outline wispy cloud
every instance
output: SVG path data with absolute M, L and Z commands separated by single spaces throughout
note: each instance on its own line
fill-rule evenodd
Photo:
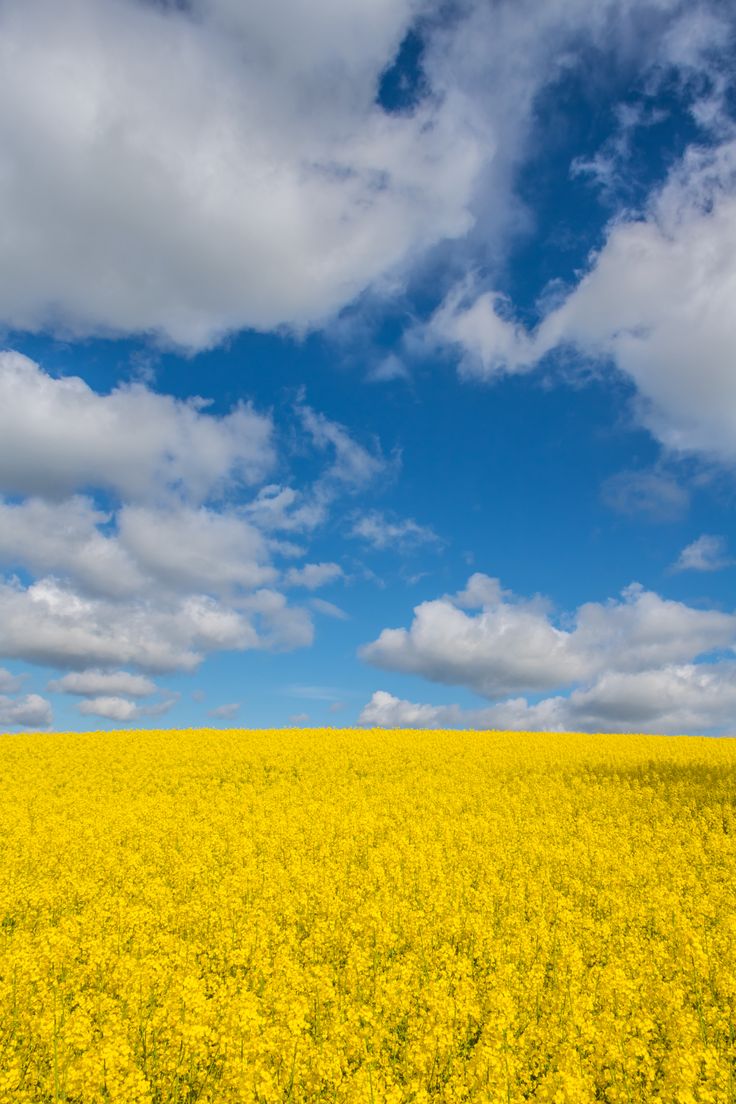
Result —
M 734 565 L 735 561 L 728 553 L 725 539 L 720 536 L 704 534 L 683 549 L 673 567 L 673 571 L 684 571 L 688 570 L 704 572 L 718 571 Z

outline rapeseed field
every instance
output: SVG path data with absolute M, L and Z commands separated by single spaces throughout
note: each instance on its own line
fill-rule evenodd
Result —
M 736 1100 L 736 741 L 686 738 L 359 730 L 189 731 L 6 736 L 0 742 L 0 1104 L 194 1104 L 499 1102 L 718 1104 Z

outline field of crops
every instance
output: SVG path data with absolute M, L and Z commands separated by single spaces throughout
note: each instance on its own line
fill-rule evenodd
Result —
M 736 1100 L 736 741 L 676 738 L 344 730 L 228 732 L 205 731 L 4 736 L 0 742 L 0 1104 L 245 1102 L 504 1102 L 726 1102 Z

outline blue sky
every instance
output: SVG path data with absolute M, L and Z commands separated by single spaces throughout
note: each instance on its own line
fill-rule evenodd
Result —
M 729 3 L 662 0 L 426 2 L 276 3 L 261 11 L 227 1 L 77 0 L 61 13 L 49 0 L 7 1 L 0 12 L 0 250 L 0 729 L 368 724 L 733 734 L 736 707 L 734 473 L 736 461 L 736 100 L 732 81 L 736 18 Z

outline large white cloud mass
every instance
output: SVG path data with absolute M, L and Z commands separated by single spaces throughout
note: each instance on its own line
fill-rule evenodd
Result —
M 467 204 L 479 154 L 467 126 L 436 102 L 407 115 L 386 113 L 374 103 L 381 72 L 390 63 L 417 8 L 408 2 L 306 5 L 290 0 L 262 6 L 205 2 L 171 6 L 137 0 L 75 0 L 61 6 L 49 0 L 6 0 L 0 8 L 0 202 L 6 216 L 0 282 L 0 316 L 14 327 L 31 328 L 56 324 L 76 332 L 152 331 L 183 345 L 201 348 L 233 328 L 318 323 L 416 249 L 464 231 L 469 223 Z
M 502 589 L 497 580 L 476 573 L 461 593 L 418 605 L 410 629 L 384 629 L 376 641 L 361 648 L 362 659 L 385 670 L 415 674 L 434 682 L 463 687 L 499 703 L 471 711 L 452 706 L 417 705 L 378 691 L 361 715 L 364 723 L 552 729 L 644 729 L 664 731 L 709 730 L 729 725 L 736 696 L 736 662 L 718 655 L 736 648 L 736 614 L 694 608 L 631 585 L 616 602 L 583 604 L 562 628 L 555 625 L 545 604 L 538 599 L 521 601 Z M 526 698 L 511 696 L 549 691 L 570 691 L 529 704 Z M 717 657 L 709 662 L 693 662 L 712 653 Z
M 0 322 L 21 329 L 53 328 L 74 334 L 146 332 L 186 347 L 200 348 L 241 327 L 317 326 L 367 288 L 390 284 L 436 243 L 475 235 L 474 251 L 492 248 L 502 228 L 513 222 L 512 171 L 530 140 L 536 94 L 574 62 L 576 46 L 593 44 L 640 60 L 645 69 L 675 58 L 676 29 L 693 10 L 681 0 L 526 0 L 468 1 L 451 9 L 435 0 L 276 1 L 268 5 L 202 0 L 172 4 L 146 0 L 6 0 L 0 6 L 0 207 L 3 211 Z M 412 26 L 424 40 L 420 94 L 396 111 L 378 102 L 380 83 Z
M 383 669 L 413 673 L 436 682 L 467 687 L 493 700 L 521 691 L 535 692 L 576 683 L 609 671 L 632 672 L 688 661 L 696 656 L 736 644 L 736 615 L 712 610 L 702 610 L 663 598 L 634 584 L 625 590 L 621 599 L 603 604 L 591 602 L 580 606 L 569 629 L 555 626 L 545 605 L 539 599 L 521 600 L 502 590 L 497 580 L 476 573 L 461 593 L 422 603 L 416 607 L 410 629 L 384 629 L 376 641 L 361 648 L 361 658 Z

